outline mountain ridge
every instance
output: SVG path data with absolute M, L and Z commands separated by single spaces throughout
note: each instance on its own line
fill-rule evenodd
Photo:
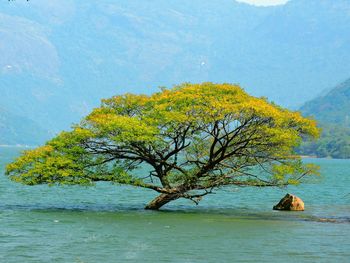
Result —
M 0 108 L 0 145 L 21 145 L 32 146 L 39 145 L 43 143 L 50 138 L 50 133 L 48 132 L 33 121 L 24 117 L 13 114 L 5 110 Z
M 54 0 L 50 1 L 38 0 L 34 1 L 12 1 L 0 4 L 0 37 L 2 41 L 0 52 L 7 55 L 0 57 L 0 106 L 17 115 L 31 119 L 52 133 L 68 128 L 99 103 L 100 99 L 127 92 L 151 94 L 160 86 L 170 86 L 184 82 L 224 82 L 240 84 L 246 91 L 256 96 L 264 96 L 285 107 L 296 109 L 305 101 L 312 99 L 316 94 L 347 76 L 350 63 L 350 19 L 348 12 L 350 3 L 342 0 L 326 1 L 308 1 L 292 0 L 282 6 L 258 7 L 229 0 L 211 1 L 166 1 L 156 0 L 151 2 L 102 0 L 97 2 L 67 1 Z M 314 8 L 316 3 L 320 3 L 318 8 Z
M 302 144 L 298 151 L 304 155 L 315 155 L 319 157 L 346 158 L 350 158 L 350 83 L 350 79 L 347 80 L 337 85 L 326 93 L 304 104 L 299 110 L 306 116 L 310 116 L 314 118 L 319 122 L 318 124 L 322 131 L 319 141 L 307 141 Z
M 350 78 L 349 78 L 332 89 L 325 94 L 310 101 L 305 103 L 300 109 L 304 115 L 309 115 L 313 116 L 319 120 L 320 122 L 338 125 L 346 127 L 350 127 Z

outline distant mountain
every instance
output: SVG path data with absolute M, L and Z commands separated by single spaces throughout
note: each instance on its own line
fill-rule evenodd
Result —
M 201 82 L 206 81 L 239 83 L 250 93 L 257 96 L 264 96 L 286 107 L 296 108 L 332 84 L 346 78 L 350 68 L 350 0 L 291 0 L 285 6 L 257 7 L 230 0 L 189 0 L 166 1 L 162 0 L 144 1 L 128 0 L 72 1 L 51 0 L 19 1 L 2 1 L 0 5 L 0 105 L 14 114 L 31 119 L 52 132 L 67 128 L 99 103 L 100 99 L 124 92 L 149 93 L 156 91 L 159 86 L 169 86 L 184 82 Z
M 311 141 L 303 143 L 298 152 L 305 155 L 315 155 L 319 157 L 350 158 L 350 79 L 347 80 L 329 91 L 324 95 L 318 97 L 306 103 L 300 109 L 304 116 L 312 116 L 317 120 L 322 131 L 321 138 L 317 141 Z
M 309 116 L 313 116 L 319 121 L 323 123 L 333 124 L 340 125 L 346 127 L 350 127 L 350 78 L 344 82 L 332 89 L 326 94 L 322 96 L 316 98 L 306 103 L 300 109 L 304 115 Z
M 0 108 L 0 145 L 15 145 L 19 144 L 24 145 L 28 145 L 32 146 L 41 144 L 50 138 L 50 134 L 33 121 L 26 118 L 8 112 Z

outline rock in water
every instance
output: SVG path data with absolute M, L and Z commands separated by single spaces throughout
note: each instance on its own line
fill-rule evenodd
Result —
M 294 195 L 290 194 L 286 194 L 280 201 L 278 204 L 273 207 L 273 210 L 280 210 L 299 211 L 304 211 L 304 202 L 298 197 Z

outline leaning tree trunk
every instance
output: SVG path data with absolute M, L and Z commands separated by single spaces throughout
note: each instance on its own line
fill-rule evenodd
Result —
M 153 210 L 157 210 L 161 207 L 169 202 L 177 199 L 180 197 L 179 194 L 165 194 L 163 193 L 151 201 L 145 208 L 146 209 Z

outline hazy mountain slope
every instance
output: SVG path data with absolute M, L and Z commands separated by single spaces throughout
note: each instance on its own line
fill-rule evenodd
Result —
M 172 1 L 155 0 L 149 1 L 118 1 L 39 0 L 35 1 L 9 1 L 0 5 L 0 52 L 7 55 L 0 56 L 0 105 L 16 114 L 28 117 L 52 132 L 67 127 L 99 102 L 101 98 L 124 92 L 138 92 L 149 93 L 164 85 L 169 86 L 183 82 L 200 82 L 204 81 L 240 83 L 250 93 L 267 96 L 276 102 L 294 108 L 313 97 L 324 89 L 346 77 L 349 71 L 350 59 L 350 12 L 350 2 L 343 0 L 291 0 L 287 5 L 267 8 L 255 7 L 230 0 L 204 1 L 197 0 L 189 1 L 182 0 Z
M 262 76 L 265 72 L 265 77 L 254 84 L 261 87 L 261 91 L 278 102 L 288 106 L 301 106 L 304 102 L 313 98 L 323 90 L 347 78 L 350 70 L 350 1 L 344 0 L 291 0 L 283 7 L 278 9 L 266 19 L 262 24 L 257 27 L 255 32 L 261 53 L 256 59 L 255 64 L 260 66 L 250 74 Z
M 321 122 L 340 125 L 346 127 L 350 127 L 350 78 L 348 80 L 342 83 L 331 90 L 325 95 L 314 99 L 306 103 L 301 108 L 302 113 L 307 116 L 311 115 Z
M 223 36 L 217 33 L 222 29 L 228 30 L 227 24 L 237 34 L 255 26 L 260 17 L 266 16 L 271 10 L 258 8 L 254 18 L 248 14 L 254 7 L 235 3 L 231 1 L 222 1 L 218 4 L 211 1 L 154 1 L 150 2 L 130 1 L 102 1 L 96 2 L 66 1 L 38 1 L 27 3 L 18 1 L 2 5 L 0 11 L 7 14 L 0 17 L 3 30 L 0 33 L 3 43 L 1 52 L 13 54 L 13 60 L 0 58 L 0 67 L 3 71 L 0 81 L 0 87 L 8 96 L 0 97 L 0 104 L 19 114 L 24 114 L 53 130 L 65 128 L 93 106 L 98 104 L 101 98 L 128 91 L 149 93 L 164 85 L 172 85 L 187 81 L 198 82 L 210 80 L 209 73 L 212 67 L 209 55 L 222 56 L 212 43 L 215 38 Z M 215 77 L 211 80 L 220 81 L 238 81 L 233 77 Z M 24 107 L 20 109 L 11 107 L 14 102 L 20 104 L 25 99 Z M 246 21 L 241 23 L 243 17 L 247 17 Z M 231 23 L 237 18 L 238 23 Z M 13 35 L 12 39 L 6 35 Z
M 346 158 L 350 158 L 350 79 L 349 79 L 330 90 L 324 95 L 316 98 L 304 104 L 300 109 L 304 116 L 313 116 L 319 123 L 319 125 L 322 129 L 322 133 L 320 139 L 317 141 L 307 142 L 303 144 L 299 150 L 301 154 L 310 155 L 315 155 L 321 157 Z
M 50 134 L 33 121 L 26 118 L 8 112 L 0 108 L 0 145 L 13 145 L 17 144 L 28 145 L 38 145 L 44 142 L 50 138 Z

